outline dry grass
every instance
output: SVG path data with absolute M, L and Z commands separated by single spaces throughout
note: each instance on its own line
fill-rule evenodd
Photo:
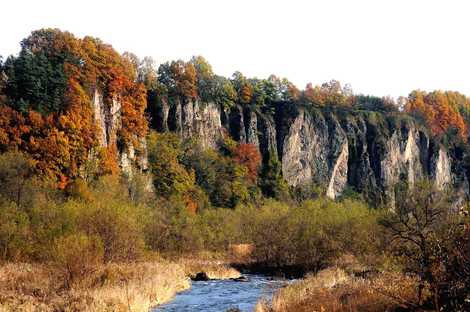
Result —
M 340 268 L 330 268 L 315 275 L 311 275 L 278 291 L 274 296 L 271 304 L 259 303 L 256 308 L 255 312 L 306 312 L 323 311 L 327 312 L 352 311 L 371 312 L 394 311 L 400 308 L 413 307 L 417 302 L 417 279 L 397 273 L 381 273 L 367 279 L 351 277 Z
M 198 272 L 205 272 L 209 279 L 227 279 L 238 278 L 242 275 L 240 272 L 232 267 L 230 267 L 228 263 L 222 260 L 207 259 L 201 258 L 181 258 L 178 262 L 184 269 L 187 275 L 191 277 L 195 276 Z
M 18 264 L 6 264 L 0 267 L 0 311 L 148 311 L 151 307 L 171 300 L 177 292 L 189 288 L 190 283 L 181 265 L 159 260 L 161 261 L 129 264 L 112 264 L 101 267 L 85 282 L 70 289 L 63 288 L 59 276 L 44 265 Z
M 190 287 L 189 277 L 199 272 L 205 272 L 210 279 L 224 279 L 237 278 L 241 276 L 240 272 L 229 266 L 230 260 L 217 260 L 223 258 L 210 254 L 190 257 L 178 258 L 168 262 L 157 255 L 150 255 L 145 262 L 119 264 L 113 263 L 101 266 L 95 269 L 89 276 L 83 277 L 68 288 L 63 272 L 55 266 L 37 264 L 15 263 L 8 263 L 0 266 L 0 312 L 13 311 L 120 311 L 143 311 L 148 312 L 151 307 L 170 301 L 177 293 Z
M 249 262 L 251 258 L 252 254 L 254 250 L 254 245 L 252 244 L 232 244 L 229 246 L 229 250 L 231 257 L 232 257 L 234 262 Z

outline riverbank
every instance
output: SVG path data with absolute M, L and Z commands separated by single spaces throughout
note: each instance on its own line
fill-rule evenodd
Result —
M 0 266 L 0 311 L 137 311 L 147 312 L 154 307 L 172 300 L 177 293 L 191 287 L 190 277 L 200 272 L 205 272 L 212 279 L 227 279 L 240 277 L 240 273 L 222 261 L 202 259 L 181 258 L 174 260 L 168 260 L 160 259 L 142 262 L 130 263 L 112 263 L 95 268 L 91 274 L 72 286 L 66 287 L 59 271 L 50 265 L 19 263 L 7 263 Z
M 335 312 L 346 311 L 380 312 L 385 311 L 414 311 L 417 307 L 419 300 L 417 296 L 418 278 L 411 276 L 406 276 L 397 272 L 376 272 L 360 274 L 350 272 L 338 267 L 331 267 L 314 274 L 309 274 L 305 278 L 278 290 L 274 295 L 271 302 L 259 301 L 254 311 L 259 312 L 298 312 L 321 311 Z M 423 292 L 424 297 L 428 296 L 429 292 L 425 288 Z

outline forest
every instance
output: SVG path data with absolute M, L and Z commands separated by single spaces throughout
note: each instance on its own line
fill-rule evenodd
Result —
M 470 212 L 468 184 L 470 179 L 470 98 L 456 91 L 432 91 L 412 90 L 408 96 L 396 99 L 354 93 L 351 87 L 335 80 L 299 89 L 287 79 L 272 75 L 265 79 L 245 77 L 240 71 L 227 78 L 215 74 L 209 62 L 201 56 L 158 64 L 150 57 L 140 58 L 129 52 L 120 54 L 110 45 L 92 37 L 77 38 L 73 34 L 57 29 L 41 29 L 22 40 L 20 54 L 0 59 L 0 311 L 131 311 L 146 311 L 160 300 L 168 300 L 183 287 L 181 283 L 195 269 L 185 262 L 187 258 L 222 259 L 226 266 L 305 279 L 277 293 L 272 303 L 259 302 L 258 311 L 344 311 L 346 305 L 352 311 L 467 311 L 470 307 Z M 335 199 L 327 197 L 327 184 L 319 180 L 306 185 L 294 185 L 286 180 L 280 147 L 264 150 L 222 128 L 214 146 L 205 146 L 197 135 L 182 135 L 179 126 L 161 122 L 166 107 L 174 114 L 179 104 L 211 103 L 227 114 L 239 109 L 270 117 L 278 127 L 285 127 L 279 115 L 292 109 L 300 109 L 345 119 L 365 115 L 376 131 L 366 135 L 378 137 L 392 129 L 411 123 L 431 140 L 428 145 L 443 147 L 452 162 L 449 170 L 453 178 L 443 187 L 437 186 L 431 173 L 412 183 L 402 177 L 393 186 L 393 206 L 383 193 L 350 183 Z M 321 273 L 333 269 L 353 277 L 338 287 L 329 289 L 315 286 Z M 169 285 L 171 292 L 145 287 L 157 281 L 142 278 L 150 272 Z M 251 246 L 248 254 L 238 255 L 232 251 L 235 245 Z M 120 291 L 126 284 L 126 297 Z M 463 184 L 463 195 L 456 191 Z M 85 289 L 96 289 L 91 296 Z

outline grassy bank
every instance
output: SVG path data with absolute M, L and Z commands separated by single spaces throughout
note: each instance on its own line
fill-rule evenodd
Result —
M 224 261 L 216 260 L 182 258 L 174 261 L 158 260 L 142 262 L 119 264 L 113 263 L 97 267 L 89 276 L 77 282 L 72 287 L 66 288 L 62 273 L 53 266 L 22 263 L 7 263 L 0 266 L 0 311 L 143 311 L 147 312 L 150 308 L 169 301 L 180 291 L 190 288 L 190 276 L 200 272 L 205 272 L 212 279 L 224 279 L 240 277 L 240 273 L 227 265 Z
M 162 261 L 121 264 L 110 264 L 101 266 L 86 279 L 70 288 L 65 288 L 61 280 L 61 274 L 50 267 L 43 265 L 19 264 L 5 264 L 0 267 L 0 311 L 148 311 L 151 307 L 171 300 L 177 292 L 189 288 L 190 283 L 181 265 L 160 260 Z
M 208 279 L 233 279 L 241 277 L 241 273 L 237 270 L 229 265 L 229 261 L 223 260 L 218 260 L 199 258 L 182 258 L 177 261 L 183 268 L 187 276 L 194 278 L 196 274 L 201 272 L 205 273 Z
M 359 277 L 349 274 L 339 267 L 333 267 L 321 271 L 317 274 L 311 275 L 280 290 L 274 295 L 271 303 L 258 302 L 255 312 L 297 312 L 326 311 L 330 312 L 351 311 L 373 312 L 392 311 L 410 311 L 415 308 L 418 301 L 417 295 L 418 281 L 416 277 L 407 276 L 396 272 L 388 272 L 378 273 L 368 277 Z

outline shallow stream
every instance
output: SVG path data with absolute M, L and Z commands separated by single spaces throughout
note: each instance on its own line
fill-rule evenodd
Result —
M 155 308 L 152 312 L 164 311 L 169 312 L 203 311 L 210 312 L 223 312 L 231 308 L 237 308 L 241 311 L 246 312 L 252 312 L 258 300 L 263 298 L 270 299 L 274 291 L 287 284 L 288 281 L 261 275 L 255 275 L 245 274 L 249 281 L 243 282 L 228 280 L 193 281 L 191 288 L 178 294 L 173 301 Z

